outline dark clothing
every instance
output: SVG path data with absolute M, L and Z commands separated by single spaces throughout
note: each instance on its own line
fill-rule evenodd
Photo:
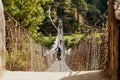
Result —
M 61 60 L 60 55 L 61 57 L 61 53 L 62 51 L 60 47 L 55 48 L 57 49 L 57 56 L 58 60 Z
M 61 57 L 61 52 L 57 52 L 57 56 L 58 60 L 61 60 L 60 55 Z
M 60 47 L 58 47 L 58 52 L 62 53 L 60 52 L 62 51 Z

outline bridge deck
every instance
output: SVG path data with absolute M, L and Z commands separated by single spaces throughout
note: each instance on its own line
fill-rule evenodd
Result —
M 56 59 L 56 60 L 48 70 L 45 71 L 47 72 L 69 72 L 73 70 L 70 70 L 66 63 L 65 62 L 65 57 L 62 57 L 61 60 L 62 61 L 60 61 Z
M 8 71 L 4 72 L 4 73 L 0 80 L 109 80 L 111 79 L 107 79 L 102 76 L 100 72 L 101 71 L 88 71 L 74 72 L 13 72 Z

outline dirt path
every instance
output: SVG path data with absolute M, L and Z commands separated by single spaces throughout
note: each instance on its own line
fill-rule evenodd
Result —
M 88 71 L 74 72 L 14 72 L 6 71 L 0 80 L 111 80 L 109 79 L 103 78 L 105 77 L 101 75 L 103 74 L 99 71 Z

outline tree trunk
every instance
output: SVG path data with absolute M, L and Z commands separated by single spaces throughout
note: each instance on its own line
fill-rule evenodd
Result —
M 0 0 L 0 70 L 6 69 L 5 68 L 5 21 L 3 8 L 2 1 Z
M 112 76 L 112 80 L 118 80 L 118 77 L 117 79 L 118 75 L 118 71 L 119 73 L 118 68 L 118 64 L 119 66 L 118 62 L 118 58 L 119 54 L 118 47 L 120 45 L 118 40 L 119 38 L 119 33 L 118 24 L 120 24 L 120 21 L 114 16 L 116 16 L 114 7 L 113 6 L 113 5 L 115 1 L 116 0 L 109 0 L 108 15 L 108 30 L 109 36 L 108 34 L 109 38 L 108 41 L 109 39 L 109 45 L 108 52 L 109 50 L 108 54 L 109 52 L 108 56 L 109 54 L 108 58 L 109 56 L 109 61 L 108 65 L 109 69 L 109 72 Z

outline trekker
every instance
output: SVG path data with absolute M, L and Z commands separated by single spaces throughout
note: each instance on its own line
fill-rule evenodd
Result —
M 60 40 L 60 44 L 62 44 L 62 40 Z
M 58 28 L 60 34 L 62 31 L 62 26 L 63 28 L 62 24 L 62 20 L 60 18 Z
M 58 60 L 61 60 L 61 56 L 60 58 L 61 54 L 62 51 L 60 47 L 57 47 L 55 50 L 57 49 L 57 56 Z

